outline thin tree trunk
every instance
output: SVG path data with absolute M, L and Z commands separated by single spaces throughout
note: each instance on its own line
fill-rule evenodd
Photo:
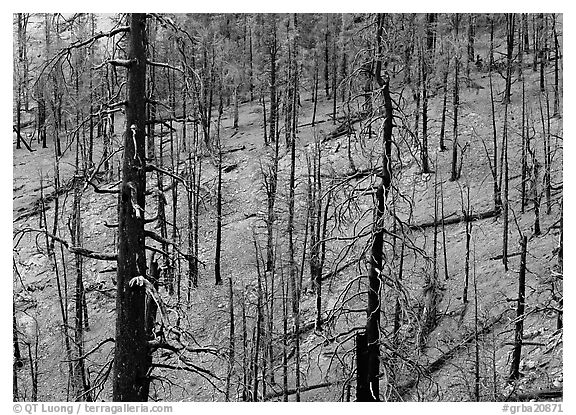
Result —
M 536 157 L 536 150 L 534 149 L 532 154 L 533 164 L 533 181 L 532 185 L 533 189 L 534 213 L 535 217 L 534 226 L 534 235 L 537 236 L 541 234 L 540 221 L 540 195 L 538 189 L 540 164 Z
M 315 56 L 315 66 L 314 79 L 313 100 L 314 103 L 313 108 L 312 120 L 311 123 L 312 127 L 314 127 L 316 118 L 317 107 L 318 101 L 318 97 L 319 75 L 319 68 L 318 59 L 316 55 Z
M 253 382 L 253 401 L 258 401 L 258 382 L 259 378 L 258 374 L 259 360 L 259 354 L 261 346 L 262 328 L 262 299 L 263 295 L 262 290 L 262 278 L 260 266 L 260 256 L 258 247 L 255 237 L 254 239 L 255 255 L 257 270 L 257 292 L 256 317 L 255 340 L 253 362 L 253 368 L 252 372 L 254 377 Z M 265 378 L 263 378 L 263 383 L 265 383 Z
M 478 317 L 478 293 L 477 286 L 476 263 L 475 249 L 474 247 L 473 263 L 473 267 L 474 301 L 474 314 L 475 324 L 474 328 L 475 332 L 475 394 L 475 401 L 478 402 L 480 401 L 480 388 L 481 384 L 480 369 L 480 346 L 479 342 Z
M 263 125 L 264 141 L 264 145 L 267 146 L 268 145 L 267 120 L 266 108 L 264 96 L 262 94 L 261 99 L 261 103 L 263 110 Z
M 338 61 L 337 52 L 336 37 L 335 33 L 332 37 L 333 48 L 332 63 L 333 69 L 332 86 L 332 90 L 333 110 L 332 112 L 333 124 L 336 124 L 337 102 L 337 65 Z
M 502 169 L 504 174 L 503 185 L 503 231 L 502 260 L 505 270 L 508 271 L 508 249 L 509 227 L 509 174 L 508 151 L 508 103 L 505 103 L 504 115 L 503 138 L 502 148 L 503 158 Z
M 76 281 L 75 288 L 75 313 L 74 340 L 75 348 L 73 370 L 74 376 L 73 385 L 74 401 L 90 400 L 86 393 L 89 389 L 86 381 L 86 376 L 83 356 L 84 352 L 84 337 L 83 333 L 84 329 L 84 310 L 83 306 L 84 300 L 83 267 L 83 259 L 81 255 L 75 254 Z M 82 247 L 81 231 L 81 183 L 82 177 L 78 169 L 79 145 L 77 141 L 76 158 L 76 171 L 74 181 L 73 220 L 72 219 L 71 235 L 74 246 Z
M 245 292 L 243 289 L 243 293 L 242 310 L 242 325 L 243 363 L 242 368 L 243 372 L 242 395 L 243 401 L 248 401 L 250 392 L 249 379 L 249 373 L 248 344 L 247 332 L 246 311 L 246 301 Z
M 432 51 L 427 49 L 422 52 L 422 84 L 421 82 L 422 90 L 422 146 L 421 151 L 422 169 L 422 173 L 430 173 L 428 150 L 428 93 L 427 86 L 428 64 L 428 60 Z
M 441 221 L 442 227 L 443 249 L 444 272 L 446 282 L 449 278 L 448 270 L 447 251 L 446 235 L 445 224 L 444 201 L 443 184 L 443 180 L 441 180 L 440 183 L 441 210 L 442 219 Z
M 228 370 L 226 380 L 226 394 L 225 399 L 227 402 L 230 401 L 230 395 L 231 377 L 234 370 L 235 348 L 235 337 L 234 314 L 234 299 L 232 281 L 232 277 L 228 277 L 229 287 L 229 322 L 230 326 L 229 333 L 229 351 Z
M 525 84 L 525 81 L 523 77 L 522 82 L 522 105 L 521 128 L 522 149 L 521 156 L 521 213 L 524 213 L 527 202 L 526 191 L 527 169 L 527 136 L 528 132 L 526 120 Z
M 500 210 L 502 206 L 501 190 L 499 181 L 498 176 L 498 152 L 497 135 L 495 113 L 495 107 L 493 90 L 492 75 L 492 70 L 490 69 L 489 75 L 490 87 L 491 103 L 492 121 L 493 143 L 493 180 L 494 198 L 494 202 L 495 210 Z M 493 21 L 491 21 L 491 33 L 493 30 Z
M 463 303 L 466 304 L 468 303 L 468 292 L 469 282 L 470 260 L 470 247 L 472 222 L 466 221 L 465 225 L 466 227 L 466 247 L 465 270 L 465 277 L 463 295 Z M 470 205 L 470 190 L 467 186 L 467 204 L 466 209 L 465 216 L 471 216 Z
M 527 244 L 527 236 L 523 236 L 521 244 L 521 253 L 518 288 L 517 313 L 515 328 L 515 339 L 509 378 L 511 380 L 520 378 L 520 364 L 522 347 L 524 322 L 525 298 L 525 286 L 526 266 Z
M 284 273 L 281 267 L 282 300 L 282 309 L 283 325 L 282 348 L 282 362 L 283 384 L 283 401 L 286 402 L 288 401 L 288 308 L 287 304 L 288 288 L 284 278 Z
M 17 325 L 15 304 L 13 301 L 13 366 L 13 402 L 19 401 L 18 375 L 18 369 L 23 366 L 21 354 L 20 350 L 19 333 Z
M 222 146 L 220 136 L 220 123 L 222 115 L 222 100 L 220 97 L 220 102 L 217 128 L 218 156 L 218 181 L 217 183 L 216 224 L 215 272 L 215 285 L 222 285 L 221 270 L 221 253 L 222 231 Z
M 453 130 L 452 153 L 451 176 L 451 181 L 455 181 L 459 178 L 457 165 L 458 161 L 458 119 L 459 97 L 459 52 L 456 51 L 454 59 L 455 64 L 454 73 L 453 102 Z M 458 42 L 459 15 L 455 13 L 454 18 L 455 32 L 456 42 Z
M 507 31 L 507 52 L 506 59 L 507 63 L 506 72 L 506 82 L 503 100 L 504 103 L 510 103 L 511 97 L 512 73 L 512 67 L 514 48 L 515 22 L 515 14 L 511 13 L 506 15 Z
M 441 120 L 441 124 L 439 140 L 439 151 L 443 152 L 443 151 L 447 150 L 444 140 L 445 136 L 446 114 L 447 106 L 448 84 L 449 64 L 450 58 L 447 52 L 446 64 L 445 62 L 446 67 L 443 73 L 443 82 L 442 80 L 443 88 L 443 99 Z
M 324 76 L 325 90 L 326 98 L 330 98 L 329 79 L 329 29 L 328 25 L 329 21 L 329 15 L 325 15 L 326 22 L 326 26 L 324 36 Z
M 270 129 L 269 140 L 273 143 L 276 139 L 277 101 L 276 93 L 277 95 L 276 86 L 276 66 L 277 44 L 276 22 L 276 18 L 274 14 L 271 14 L 270 17 L 272 25 L 271 41 L 272 43 L 269 47 L 270 69 Z
M 560 58 L 558 37 L 556 27 L 556 14 L 554 13 L 552 14 L 553 22 L 554 50 L 554 95 L 553 112 L 553 116 L 555 117 L 560 115 L 559 80 L 559 62 Z
M 540 75 L 539 79 L 540 83 L 540 91 L 545 93 L 545 47 L 543 47 L 543 43 L 545 43 L 546 38 L 546 34 L 544 30 L 542 21 L 544 18 L 544 14 L 540 13 L 538 16 L 539 24 L 539 41 L 538 56 L 540 63 Z
M 292 294 L 292 310 L 294 322 L 295 344 L 295 375 L 296 401 L 300 401 L 300 335 L 299 331 L 300 297 L 300 288 L 297 279 L 297 268 L 295 260 L 294 231 L 295 201 L 295 189 L 296 185 L 295 181 L 296 147 L 296 136 L 294 130 L 290 142 L 290 167 L 289 190 L 288 223 L 288 241 L 290 280 L 290 286 Z M 296 48 L 296 36 L 294 36 L 293 51 L 295 55 L 293 61 L 294 67 L 292 72 L 294 93 L 296 95 L 297 81 L 298 77 L 297 73 L 296 60 L 297 53 Z M 296 32 L 296 18 L 294 14 L 294 24 L 293 28 Z

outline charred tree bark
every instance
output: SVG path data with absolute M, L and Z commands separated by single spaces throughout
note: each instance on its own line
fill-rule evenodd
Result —
M 222 146 L 220 136 L 220 124 L 222 115 L 223 105 L 221 97 L 220 98 L 217 131 L 218 159 L 218 171 L 217 188 L 216 225 L 215 271 L 215 285 L 222 285 L 221 270 L 221 253 L 222 231 Z
M 314 127 L 316 119 L 317 106 L 318 102 L 318 98 L 319 76 L 319 68 L 318 57 L 316 53 L 315 56 L 315 61 L 314 82 L 313 93 L 312 97 L 314 105 L 313 106 L 313 111 L 312 115 L 311 126 Z
M 465 277 L 463 295 L 463 303 L 466 304 L 468 303 L 468 290 L 469 284 L 470 262 L 470 248 L 472 225 L 472 221 L 465 221 L 466 231 L 466 247 L 465 270 Z M 467 186 L 467 202 L 465 216 L 469 217 L 471 215 L 470 208 L 470 190 Z
M 118 234 L 117 289 L 116 306 L 116 337 L 113 370 L 113 401 L 147 401 L 149 386 L 148 372 L 151 365 L 151 357 L 148 349 L 145 328 L 145 289 L 141 279 L 146 277 L 146 265 L 144 223 L 144 216 L 146 181 L 145 170 L 145 136 L 146 106 L 145 81 L 146 76 L 145 31 L 146 16 L 142 14 L 130 14 L 130 32 L 128 44 L 128 58 L 131 62 L 128 72 L 128 104 L 126 108 L 126 122 L 127 128 L 124 134 L 124 152 L 121 189 L 118 208 L 119 221 Z
M 277 124 L 277 107 L 276 74 L 276 62 L 278 50 L 276 24 L 276 16 L 273 14 L 270 15 L 271 25 L 271 33 L 268 48 L 270 63 L 270 130 L 269 139 L 271 143 L 277 140 L 276 126 Z
M 74 304 L 75 308 L 74 340 L 75 348 L 73 368 L 73 373 L 74 377 L 72 386 L 75 401 L 91 400 L 88 394 L 89 386 L 87 382 L 84 361 L 84 326 L 87 322 L 84 321 L 84 306 L 85 296 L 83 278 L 83 258 L 80 254 L 75 254 L 75 261 L 76 275 Z M 78 169 L 78 144 L 77 142 L 76 165 L 76 173 L 74 179 L 73 218 L 71 229 L 71 235 L 73 246 L 82 247 L 81 207 L 80 205 L 81 199 L 81 185 L 82 177 Z
M 326 99 L 330 97 L 329 73 L 329 26 L 328 28 L 329 20 L 329 15 L 326 15 L 325 20 L 326 18 L 326 24 L 324 36 L 324 79 Z
M 429 165 L 428 144 L 428 83 L 429 61 L 431 59 L 433 51 L 429 46 L 431 40 L 428 40 L 426 49 L 422 51 L 421 63 L 422 65 L 421 71 L 422 71 L 421 79 L 422 95 L 422 146 L 421 151 L 422 173 L 429 173 L 430 171 Z M 427 28 L 427 32 L 432 29 Z
M 502 206 L 503 216 L 503 231 L 502 260 L 505 270 L 508 271 L 508 249 L 509 227 L 509 173 L 508 150 L 508 103 L 505 103 L 504 118 L 502 150 L 503 155 L 502 160 L 503 160 L 502 167 L 504 177 L 503 180 L 503 202 Z
M 538 13 L 538 22 L 539 32 L 538 57 L 540 65 L 539 79 L 540 87 L 540 92 L 545 92 L 545 67 L 546 55 L 545 57 L 546 49 L 545 45 L 546 39 L 546 33 L 544 29 L 544 22 L 543 24 L 544 17 L 544 13 Z
M 517 314 L 515 328 L 515 339 L 509 378 L 511 380 L 518 379 L 520 375 L 519 369 L 520 365 L 523 336 L 525 301 L 525 286 L 526 266 L 527 244 L 527 237 L 523 235 L 521 245 L 521 254 L 519 276 L 517 307 Z
M 295 179 L 296 157 L 296 132 L 293 127 L 290 142 L 290 166 L 288 212 L 288 243 L 289 259 L 290 287 L 292 294 L 292 314 L 294 322 L 295 344 L 295 377 L 296 401 L 300 401 L 300 319 L 300 285 L 298 278 L 297 267 L 295 257 L 294 234 L 295 200 L 295 192 L 296 184 Z M 293 65 L 291 73 L 292 75 L 293 93 L 297 94 L 298 70 L 296 63 L 297 59 L 297 44 L 296 40 L 297 36 L 296 15 L 293 15 L 293 22 L 292 29 L 294 32 L 292 49 L 294 54 L 292 61 Z
M 512 67 L 514 48 L 515 24 L 515 14 L 511 13 L 506 15 L 507 31 L 507 50 L 506 59 L 507 63 L 506 74 L 506 82 L 503 100 L 504 103 L 510 103 L 511 92 L 512 76 Z
M 379 401 L 380 337 L 380 295 L 384 228 L 383 219 L 385 204 L 392 184 L 392 144 L 393 110 L 389 87 L 389 77 L 383 78 L 381 72 L 382 68 L 381 53 L 384 16 L 378 13 L 376 38 L 377 50 L 375 72 L 376 81 L 383 91 L 385 116 L 383 130 L 384 151 L 383 158 L 382 182 L 378 187 L 376 194 L 376 210 L 374 222 L 373 240 L 371 249 L 370 266 L 368 281 L 369 285 L 368 298 L 366 332 L 367 354 L 367 382 L 370 394 L 367 398 L 371 401 Z
M 365 333 L 356 333 L 356 375 L 357 379 L 356 394 L 356 400 L 359 402 L 365 402 L 372 401 L 368 382 L 367 381 L 368 377 L 367 358 L 367 342 Z
M 522 101 L 521 132 L 522 143 L 521 160 L 521 213 L 525 213 L 526 201 L 527 203 L 526 191 L 527 169 L 527 142 L 528 130 L 526 120 L 526 113 L 525 90 L 525 81 L 523 77 L 522 82 Z
M 228 277 L 229 287 L 229 326 L 230 324 L 229 333 L 229 353 L 228 370 L 226 380 L 226 393 L 225 400 L 230 402 L 230 397 L 231 377 L 234 370 L 235 358 L 235 332 L 234 309 L 234 297 L 233 292 L 232 277 Z
M 16 317 L 16 309 L 13 301 L 13 401 L 15 402 L 19 400 L 18 375 L 18 369 L 23 366 L 21 353 L 20 349 L 19 334 Z
M 459 57 L 459 51 L 455 51 L 454 64 L 455 65 L 454 72 L 453 101 L 453 130 L 452 153 L 451 176 L 451 181 L 459 180 L 458 167 L 458 120 L 459 98 L 459 68 L 460 64 Z M 455 35 L 456 43 L 458 43 L 459 19 L 459 15 L 455 13 L 454 17 Z
M 532 192 L 534 207 L 534 213 L 535 217 L 534 222 L 534 235 L 537 236 L 541 234 L 540 221 L 540 193 L 538 189 L 540 164 L 536 157 L 535 151 L 537 150 L 533 149 L 532 152 L 532 170 L 533 168 Z
M 442 82 L 443 88 L 443 98 L 440 133 L 439 140 L 439 151 L 443 152 L 443 151 L 447 150 L 444 139 L 445 137 L 446 115 L 447 106 L 448 86 L 449 65 L 450 59 L 448 52 L 447 53 L 445 65 L 445 69 L 443 72 Z
M 554 95 L 553 112 L 553 116 L 560 116 L 560 104 L 559 77 L 559 61 L 561 57 L 560 55 L 558 37 L 556 26 L 556 13 L 552 14 L 553 24 L 554 50 Z
M 495 114 L 494 92 L 492 78 L 492 65 L 490 65 L 489 70 L 490 93 L 491 101 L 492 124 L 493 142 L 493 159 L 492 163 L 493 189 L 495 210 L 500 210 L 502 206 L 502 202 L 500 184 L 498 178 L 498 151 L 497 134 Z M 493 51 L 493 43 L 494 23 L 491 18 L 490 23 L 491 42 L 490 45 L 490 54 L 492 57 Z

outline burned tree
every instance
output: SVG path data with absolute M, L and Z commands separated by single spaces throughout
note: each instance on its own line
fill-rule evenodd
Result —
M 392 100 L 390 94 L 388 75 L 382 76 L 382 39 L 384 24 L 384 15 L 378 13 L 377 20 L 377 29 L 376 40 L 377 48 L 373 74 L 378 85 L 381 89 L 384 101 L 383 142 L 384 149 L 381 182 L 377 189 L 375 207 L 375 215 L 373 229 L 373 236 L 370 257 L 370 267 L 368 279 L 368 295 L 366 333 L 366 350 L 365 359 L 360 366 L 365 367 L 367 371 L 359 371 L 357 375 L 357 400 L 362 401 L 379 401 L 380 339 L 380 311 L 381 307 L 380 300 L 383 243 L 384 237 L 384 226 L 383 221 L 386 201 L 390 192 L 392 181 L 392 145 L 393 111 Z M 358 358 L 361 358 L 361 351 L 358 351 Z M 362 345 L 363 339 L 357 338 Z
M 128 68 L 128 99 L 126 107 L 126 130 L 124 134 L 124 151 L 122 177 L 118 207 L 119 226 L 118 231 L 117 289 L 116 306 L 117 313 L 116 328 L 116 337 L 113 372 L 113 400 L 118 401 L 146 401 L 148 397 L 148 382 L 147 378 L 151 363 L 151 358 L 147 345 L 145 327 L 145 292 L 144 281 L 147 275 L 146 266 L 144 216 L 146 181 L 145 162 L 145 140 L 146 102 L 145 83 L 146 73 L 145 36 L 146 18 L 145 14 L 130 14 L 128 61 L 124 63 Z

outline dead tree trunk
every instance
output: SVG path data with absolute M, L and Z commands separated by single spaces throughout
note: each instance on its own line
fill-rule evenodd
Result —
M 534 148 L 532 151 L 532 168 L 533 172 L 532 183 L 532 192 L 534 207 L 534 213 L 535 217 L 534 222 L 534 235 L 537 236 L 541 234 L 540 221 L 540 193 L 538 189 L 540 164 L 536 157 L 536 151 Z
M 472 225 L 471 221 L 465 221 L 466 231 L 466 248 L 465 271 L 465 277 L 463 295 L 463 303 L 466 304 L 468 303 L 469 271 L 470 273 L 470 248 Z M 470 208 L 470 190 L 468 185 L 467 187 L 467 202 L 465 216 L 469 217 L 471 215 Z
M 521 128 L 522 147 L 521 156 L 521 213 L 525 213 L 526 201 L 527 203 L 526 191 L 527 169 L 527 140 L 528 132 L 526 120 L 526 112 L 525 89 L 525 81 L 523 76 L 522 81 L 522 105 Z
M 422 173 L 429 173 L 430 171 L 429 165 L 428 146 L 428 84 L 429 59 L 431 58 L 432 50 L 427 47 L 426 49 L 422 51 L 421 63 L 422 67 L 421 81 L 422 93 L 422 146 L 421 151 Z
M 553 112 L 553 116 L 560 116 L 559 79 L 559 62 L 560 58 L 558 37 L 556 27 L 556 13 L 552 14 L 553 24 L 554 48 L 554 97 Z
M 506 82 L 503 100 L 504 103 L 510 103 L 511 92 L 512 76 L 512 66 L 514 47 L 515 23 L 515 14 L 511 13 L 506 15 L 507 31 L 507 52 L 506 59 L 507 63 L 506 74 Z
M 451 176 L 451 181 L 458 180 L 459 176 L 458 165 L 458 120 L 459 98 L 459 67 L 460 63 L 459 58 L 459 51 L 456 49 L 454 60 L 454 75 L 453 98 L 453 130 L 452 153 Z M 454 14 L 455 40 L 456 44 L 458 44 L 459 14 Z
M 371 249 L 370 268 L 368 280 L 369 284 L 367 312 L 366 334 L 367 352 L 367 382 L 370 393 L 366 400 L 373 401 L 379 401 L 380 336 L 380 293 L 382 265 L 382 257 L 384 230 L 383 217 L 385 209 L 385 203 L 388 197 L 392 181 L 392 144 L 393 110 L 389 87 L 389 77 L 383 78 L 381 73 L 382 67 L 381 55 L 382 49 L 382 38 L 384 18 L 383 14 L 378 14 L 376 39 L 377 49 L 375 72 L 376 81 L 382 89 L 385 114 L 383 133 L 384 149 L 383 159 L 382 182 L 379 186 L 376 193 L 376 211 L 374 221 L 373 241 Z
M 503 231 L 502 260 L 505 270 L 508 271 L 508 248 L 509 226 L 509 174 L 508 151 L 508 103 L 505 103 L 502 148 L 503 158 L 502 169 L 504 174 L 503 185 Z
M 276 61 L 278 49 L 277 41 L 276 20 L 276 16 L 272 14 L 270 15 L 271 25 L 271 33 L 268 48 L 270 63 L 270 120 L 269 119 L 270 127 L 270 131 L 269 138 L 270 142 L 274 142 L 278 138 L 276 137 L 277 111 L 276 70 Z
M 128 44 L 128 58 L 130 62 L 128 70 L 128 104 L 126 108 L 126 122 L 127 128 L 124 134 L 124 151 L 121 190 L 118 208 L 119 221 L 118 234 L 117 284 L 116 305 L 116 337 L 113 370 L 113 401 L 147 401 L 149 385 L 148 372 L 151 365 L 151 358 L 147 343 L 145 328 L 145 289 L 143 280 L 146 275 L 146 265 L 144 223 L 145 194 L 146 188 L 145 163 L 145 143 L 146 99 L 145 89 L 146 67 L 145 40 L 145 14 L 131 14 L 129 18 L 130 22 L 130 32 Z
M 519 371 L 520 365 L 523 337 L 524 313 L 525 307 L 525 286 L 526 266 L 527 244 L 527 236 L 522 236 L 521 249 L 521 253 L 518 290 L 517 309 L 517 314 L 515 328 L 515 339 L 509 378 L 511 380 L 517 379 L 521 376 Z
M 75 299 L 74 303 L 75 307 L 74 342 L 75 348 L 73 368 L 73 392 L 75 401 L 91 400 L 87 394 L 88 388 L 84 363 L 84 323 L 84 306 L 85 296 L 83 278 L 83 257 L 79 254 L 75 254 L 76 281 L 75 286 Z M 73 218 L 71 226 L 71 237 L 73 245 L 81 248 L 82 244 L 81 209 L 80 203 L 81 201 L 81 185 L 82 177 L 78 169 L 78 144 L 77 142 L 76 165 L 76 173 L 74 179 Z
M 229 277 L 229 322 L 230 326 L 229 333 L 229 353 L 228 370 L 226 380 L 226 393 L 225 400 L 230 402 L 230 396 L 231 376 L 234 371 L 235 349 L 235 332 L 234 309 L 234 297 L 233 292 L 232 277 Z
M 21 353 L 20 350 L 19 333 L 17 325 L 16 314 L 16 309 L 13 301 L 13 401 L 15 402 L 19 400 L 18 377 L 18 369 L 23 366 Z
M 222 157 L 222 146 L 220 136 L 220 126 L 223 108 L 222 97 L 220 97 L 219 111 L 218 115 L 217 134 L 218 158 L 218 171 L 217 192 L 216 233 L 215 269 L 215 285 L 222 285 L 221 270 L 221 253 L 222 231 Z
M 330 97 L 329 74 L 329 29 L 328 25 L 329 21 L 329 15 L 325 15 L 326 22 L 326 26 L 324 36 L 324 79 L 326 99 Z
M 295 377 L 296 401 L 300 401 L 300 326 L 300 284 L 297 277 L 297 267 L 295 259 L 294 232 L 295 202 L 295 190 L 296 184 L 295 179 L 296 157 L 296 131 L 293 127 L 290 142 L 290 167 L 289 190 L 288 223 L 289 260 L 290 282 L 292 294 L 292 311 L 294 323 L 295 343 Z M 292 60 L 293 65 L 292 72 L 293 79 L 292 81 L 293 93 L 297 94 L 298 72 L 296 63 L 297 59 L 297 45 L 296 38 L 297 34 L 296 19 L 295 14 L 292 29 L 294 31 L 293 42 L 293 49 L 294 56 Z
M 357 380 L 356 393 L 356 400 L 359 402 L 367 402 L 373 400 L 370 391 L 368 380 L 367 355 L 367 342 L 365 333 L 356 333 L 356 376 Z
M 443 88 L 443 98 L 440 133 L 439 140 L 439 151 L 443 152 L 443 151 L 447 150 L 444 139 L 445 139 L 446 113 L 447 107 L 448 85 L 449 65 L 450 59 L 448 51 L 447 53 L 445 65 L 445 69 L 443 72 L 442 82 Z
M 539 13 L 538 16 L 539 37 L 538 48 L 538 57 L 540 64 L 540 75 L 539 79 L 540 85 L 540 91 L 545 93 L 545 65 L 546 57 L 545 59 L 546 47 L 544 46 L 546 39 L 546 33 L 544 29 L 544 25 L 543 23 L 544 17 L 544 13 Z
M 493 42 L 494 28 L 494 23 L 493 19 L 490 19 L 490 59 L 489 72 L 490 92 L 491 104 L 492 122 L 493 144 L 493 165 L 492 169 L 494 196 L 494 206 L 495 210 L 500 210 L 502 207 L 502 203 L 500 183 L 498 179 L 498 151 L 497 134 L 495 114 L 494 89 L 492 79 L 492 59 L 494 46 Z

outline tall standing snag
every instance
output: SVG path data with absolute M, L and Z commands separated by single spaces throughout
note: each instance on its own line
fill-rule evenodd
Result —
M 117 285 L 116 310 L 117 314 L 115 350 L 113 372 L 113 401 L 147 401 L 148 389 L 147 373 L 151 364 L 151 358 L 147 347 L 145 325 L 145 289 L 142 283 L 146 273 L 145 239 L 144 232 L 144 213 L 146 184 L 145 167 L 145 136 L 144 132 L 146 117 L 145 79 L 146 74 L 145 37 L 145 14 L 131 14 L 128 47 L 128 57 L 129 63 L 127 81 L 128 101 L 126 107 L 126 131 L 124 135 L 124 150 L 122 178 L 118 208 L 119 221 L 118 234 Z
M 519 289 L 517 303 L 517 312 L 515 330 L 515 336 L 514 347 L 512 357 L 512 361 L 509 378 L 510 380 L 517 379 L 521 376 L 519 371 L 520 365 L 522 344 L 525 303 L 525 287 L 526 265 L 527 243 L 527 237 L 522 235 L 521 250 L 521 254 L 519 276 Z
M 383 130 L 383 141 L 384 147 L 382 177 L 382 181 L 377 190 L 376 197 L 376 212 L 374 224 L 374 233 L 371 251 L 370 264 L 366 331 L 367 353 L 367 382 L 369 390 L 369 395 L 361 393 L 357 396 L 364 397 L 370 401 L 379 401 L 380 338 L 380 291 L 381 283 L 383 239 L 384 235 L 383 220 L 385 205 L 391 186 L 392 172 L 391 154 L 392 150 L 393 110 L 389 87 L 389 79 L 387 75 L 384 79 L 381 74 L 382 66 L 381 56 L 382 48 L 382 40 L 384 16 L 380 13 L 377 17 L 377 52 L 374 76 L 383 93 L 385 116 Z

